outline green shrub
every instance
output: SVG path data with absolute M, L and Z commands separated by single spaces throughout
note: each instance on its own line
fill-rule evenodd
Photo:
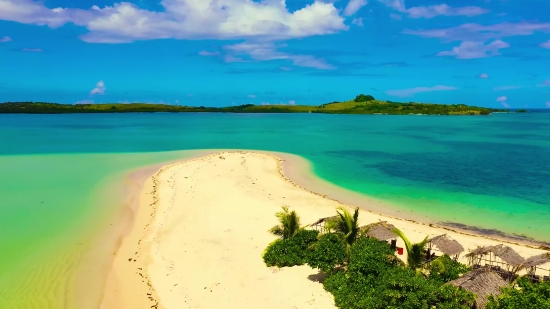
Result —
M 311 248 L 307 263 L 313 268 L 317 268 L 324 272 L 328 273 L 332 271 L 337 265 L 341 265 L 344 261 L 346 256 L 346 245 L 342 238 L 339 235 L 332 233 L 322 235 L 316 243 Z
M 511 287 L 504 289 L 502 294 L 497 298 L 490 297 L 485 309 L 525 309 L 529 308 L 546 309 L 550 309 L 550 281 L 545 281 L 541 283 L 531 283 L 528 278 L 523 277 L 516 280 L 519 289 Z
M 317 231 L 307 230 L 299 230 L 293 237 L 286 239 L 279 239 L 268 245 L 262 256 L 264 261 L 267 266 L 287 267 L 306 264 L 310 250 L 307 250 L 309 246 L 317 241 L 318 233 Z
M 447 255 L 444 255 L 431 262 L 428 266 L 428 268 L 430 271 L 429 277 L 432 279 L 442 281 L 443 283 L 451 281 L 459 278 L 461 274 L 465 274 L 471 270 L 471 268 L 463 264 L 453 260 Z

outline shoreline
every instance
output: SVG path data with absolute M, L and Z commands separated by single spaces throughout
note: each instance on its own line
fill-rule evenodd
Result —
M 162 185 L 167 181 L 163 178 L 168 173 L 175 175 L 175 169 L 191 165 L 200 166 L 200 161 L 214 160 L 218 157 L 239 155 L 250 157 L 252 161 L 257 156 L 267 156 L 276 163 L 278 176 L 282 182 L 291 185 L 295 188 L 288 192 L 313 195 L 313 200 L 319 203 L 350 206 L 349 200 L 340 199 L 338 195 L 349 196 L 345 189 L 336 186 L 316 177 L 308 171 L 310 164 L 306 159 L 295 155 L 282 153 L 252 150 L 198 150 L 195 157 L 187 158 L 171 163 L 161 163 L 134 171 L 147 174 L 152 171 L 153 175 L 146 179 L 139 194 L 139 207 L 134 210 L 133 221 L 130 225 L 115 255 L 111 269 L 105 285 L 101 308 L 173 308 L 164 306 L 159 301 L 160 297 L 156 290 L 158 278 L 153 275 L 151 280 L 151 268 L 156 259 L 149 257 L 152 249 L 151 245 L 155 243 L 155 222 L 159 219 L 158 208 L 163 206 L 158 194 L 162 195 L 163 190 L 176 190 L 176 180 L 172 179 L 174 183 L 168 188 Z M 410 230 L 447 232 L 469 238 L 509 244 L 515 246 L 519 246 L 530 252 L 536 249 L 532 246 L 480 235 L 458 231 L 446 227 L 423 223 L 410 219 L 395 217 L 377 212 L 387 204 L 355 193 L 365 204 L 369 204 L 371 209 L 360 208 L 363 218 L 366 216 L 396 222 L 396 226 L 405 231 Z M 318 218 L 333 215 L 336 207 L 329 212 L 314 211 L 321 206 L 310 205 L 308 211 L 315 212 Z M 137 294 L 145 296 L 146 303 L 136 303 Z M 270 221 L 274 221 L 274 212 L 269 211 Z M 292 209 L 293 200 L 289 199 L 289 203 Z M 266 226 L 258 234 L 270 227 Z M 321 194 L 317 192 L 328 192 L 328 194 Z M 312 271 L 307 267 L 303 271 Z M 208 164 L 201 167 L 207 169 Z M 470 249 L 464 244 L 465 250 Z M 405 225 L 411 228 L 401 228 Z M 299 214 L 303 211 L 297 210 Z M 268 242 L 262 245 L 267 246 Z M 163 293 L 167 293 L 164 288 Z M 323 188 L 328 190 L 319 190 Z

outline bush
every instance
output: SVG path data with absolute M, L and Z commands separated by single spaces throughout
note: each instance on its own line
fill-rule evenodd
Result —
M 346 245 L 343 240 L 338 234 L 330 233 L 321 236 L 317 242 L 312 247 L 308 257 L 308 263 L 310 267 L 319 269 L 324 272 L 329 273 L 335 268 L 335 266 L 343 263 L 346 256 Z
M 460 277 L 460 275 L 469 272 L 471 268 L 463 264 L 453 260 L 447 255 L 443 255 L 430 263 L 428 267 L 430 271 L 430 275 L 429 276 L 431 279 L 438 280 L 444 283 L 454 280 Z
M 301 230 L 292 237 L 287 239 L 279 239 L 268 245 L 262 256 L 264 261 L 267 266 L 287 267 L 306 264 L 308 260 L 308 255 L 310 252 L 308 249 L 309 246 L 317 241 L 318 233 L 317 231 L 309 230 Z
M 359 94 L 359 96 L 358 94 L 354 100 L 356 102 L 365 102 L 375 100 L 374 96 L 368 95 Z
M 522 277 L 517 280 L 516 282 L 520 289 L 516 289 L 512 287 L 504 289 L 502 294 L 497 298 L 490 297 L 485 309 L 525 309 L 529 308 L 546 309 L 550 309 L 550 281 L 545 281 L 542 283 L 531 283 L 528 278 Z

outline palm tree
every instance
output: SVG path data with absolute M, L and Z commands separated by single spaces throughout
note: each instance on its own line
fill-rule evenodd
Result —
M 344 240 L 346 244 L 347 253 L 349 258 L 350 249 L 353 244 L 358 237 L 360 232 L 359 224 L 358 220 L 359 210 L 360 209 L 356 208 L 353 216 L 348 210 L 343 207 L 338 207 L 338 218 L 333 220 L 328 221 L 326 224 L 327 229 L 335 231 L 343 235 Z
M 407 253 L 407 263 L 410 269 L 415 270 L 421 267 L 423 261 L 425 248 L 428 242 L 428 236 L 422 241 L 418 243 L 412 244 L 404 234 L 403 232 L 396 228 L 391 230 L 404 241 Z
M 282 206 L 283 211 L 275 213 L 280 223 L 280 225 L 273 226 L 269 231 L 271 233 L 282 238 L 283 239 L 287 239 L 295 235 L 300 229 L 300 220 L 298 216 L 295 211 L 289 211 L 289 206 Z

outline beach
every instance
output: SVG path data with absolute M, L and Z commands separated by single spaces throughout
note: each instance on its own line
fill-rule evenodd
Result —
M 361 206 L 360 223 L 364 225 L 382 220 L 395 225 L 414 242 L 421 241 L 427 236 L 448 235 L 462 244 L 466 251 L 485 245 L 506 244 L 526 258 L 545 251 L 517 243 L 507 243 L 494 239 L 415 222 L 411 217 L 402 216 L 382 202 L 352 193 L 307 175 L 307 168 L 296 158 L 290 155 L 244 151 L 221 151 L 212 154 L 163 166 L 146 180 L 139 193 L 138 204 L 135 208 L 132 226 L 126 233 L 114 255 L 113 263 L 108 276 L 102 303 L 102 308 L 243 308 L 335 308 L 333 299 L 316 279 L 319 272 L 306 266 L 279 269 L 266 267 L 261 257 L 266 246 L 277 238 L 268 232 L 269 228 L 278 223 L 275 215 L 285 204 L 299 214 L 303 225 L 311 223 L 320 218 L 335 215 L 336 207 L 343 205 L 350 207 Z M 403 247 L 402 241 L 398 240 L 397 246 Z

